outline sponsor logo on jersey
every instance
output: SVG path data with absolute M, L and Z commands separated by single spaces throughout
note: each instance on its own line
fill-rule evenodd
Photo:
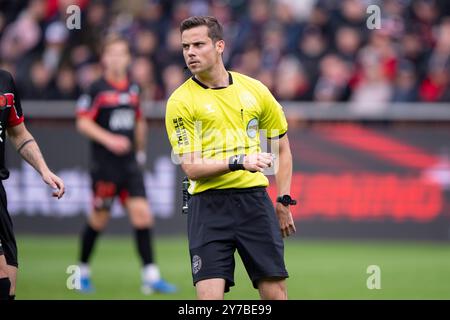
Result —
M 15 106 L 14 105 L 14 94 L 10 93 L 5 93 L 0 95 L 0 110 L 6 108 Z
M 135 122 L 135 114 L 134 110 L 120 109 L 118 109 L 113 111 L 110 118 L 109 125 L 110 129 L 114 131 L 127 130 L 131 130 L 134 128 Z

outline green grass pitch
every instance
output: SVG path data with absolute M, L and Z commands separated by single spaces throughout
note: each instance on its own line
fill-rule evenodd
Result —
M 450 245 L 446 243 L 407 242 L 323 241 L 288 239 L 286 243 L 286 264 L 291 277 L 287 280 L 289 299 L 450 299 Z M 186 237 L 156 237 L 156 255 L 163 277 L 179 286 L 179 293 L 172 295 L 163 295 L 157 294 L 146 296 L 140 293 L 140 268 L 132 237 L 103 236 L 97 245 L 92 263 L 93 279 L 97 291 L 92 294 L 82 294 L 66 288 L 66 281 L 69 276 L 66 272 L 68 265 L 76 264 L 78 238 L 74 236 L 44 236 L 18 235 L 20 267 L 17 286 L 17 299 L 195 299 L 195 292 L 191 280 L 190 267 Z M 235 285 L 224 299 L 259 299 L 258 293 L 253 288 L 240 259 L 236 253 Z M 381 272 L 381 289 L 368 289 L 366 283 L 369 276 L 366 269 L 370 265 L 379 265 Z

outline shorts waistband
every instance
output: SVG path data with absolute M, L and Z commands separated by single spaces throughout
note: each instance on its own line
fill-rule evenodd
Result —
M 203 195 L 224 194 L 235 194 L 250 193 L 257 192 L 266 191 L 266 187 L 261 186 L 261 187 L 240 188 L 217 189 L 211 189 L 198 193 L 197 193 L 192 196 Z

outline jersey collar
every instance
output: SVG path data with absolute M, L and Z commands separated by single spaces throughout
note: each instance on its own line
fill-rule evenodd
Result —
M 205 89 L 210 89 L 214 90 L 223 89 L 227 88 L 228 86 L 217 87 L 211 88 L 206 85 L 193 76 L 192 75 L 192 80 Z M 233 80 L 232 76 L 230 72 L 228 72 L 229 78 L 229 85 L 231 85 L 233 84 Z

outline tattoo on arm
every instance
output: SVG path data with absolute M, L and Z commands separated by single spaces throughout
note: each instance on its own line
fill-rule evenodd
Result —
M 45 165 L 45 161 L 41 152 L 37 144 L 38 143 L 31 143 L 30 145 L 30 142 L 35 142 L 34 139 L 28 139 L 28 140 L 22 143 L 21 145 L 18 149 L 18 151 L 24 160 L 25 160 L 32 166 L 40 173 L 41 173 L 41 168 L 42 170 Z
M 26 145 L 31 142 L 35 140 L 33 138 L 29 138 L 31 139 L 28 139 L 21 144 L 17 149 L 17 151 L 20 155 L 21 151 L 25 146 Z

